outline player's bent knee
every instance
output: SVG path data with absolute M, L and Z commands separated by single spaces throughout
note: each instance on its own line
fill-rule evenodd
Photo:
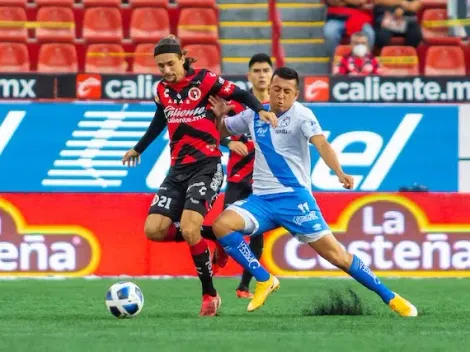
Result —
M 191 246 L 197 244 L 201 239 L 201 227 L 205 218 L 199 213 L 193 210 L 185 209 L 182 215 L 181 220 L 180 226 L 182 235 L 186 242 Z
M 171 223 L 171 221 L 167 224 L 158 217 L 153 217 L 149 216 L 145 222 L 144 228 L 144 232 L 147 238 L 153 241 L 160 242 L 164 240 L 168 232 L 168 229 Z
M 244 220 L 235 212 L 230 210 L 226 210 L 220 215 L 218 217 L 212 225 L 214 233 L 218 238 L 222 237 L 232 232 L 237 231 L 242 231 L 244 228 Z
M 181 229 L 182 235 L 186 242 L 191 246 L 197 244 L 201 239 L 201 230 L 200 226 L 197 225 L 199 224 L 190 224 L 183 227 L 182 225 Z

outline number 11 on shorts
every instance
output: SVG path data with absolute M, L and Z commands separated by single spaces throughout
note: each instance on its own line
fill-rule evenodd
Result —
M 303 202 L 305 203 L 298 204 L 298 208 L 304 213 L 308 213 L 310 210 L 308 204 L 308 202 Z

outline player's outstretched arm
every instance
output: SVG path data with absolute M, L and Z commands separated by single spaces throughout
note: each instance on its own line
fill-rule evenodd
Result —
M 219 79 L 218 84 L 216 90 L 216 95 L 221 98 L 228 100 L 232 100 L 245 105 L 250 109 L 258 113 L 261 120 L 266 122 L 270 124 L 275 128 L 278 124 L 278 120 L 277 116 L 273 112 L 267 111 L 265 109 L 259 100 L 251 93 L 245 90 L 240 89 L 239 87 L 232 83 L 223 79 Z
M 315 146 L 319 153 L 321 157 L 329 168 L 335 172 L 339 179 L 345 189 L 354 189 L 354 179 L 352 176 L 345 174 L 342 169 L 336 154 L 334 150 L 323 134 L 318 134 L 320 135 L 315 135 L 310 138 L 310 142 Z
M 253 115 L 253 111 L 248 109 L 243 111 L 237 115 L 226 117 L 226 116 L 235 106 L 227 105 L 225 101 L 219 97 L 210 96 L 209 101 L 212 106 L 211 108 L 215 115 L 216 116 L 221 139 L 231 135 L 240 135 L 244 134 L 249 133 L 249 126 L 247 120 Z
M 228 113 L 234 109 L 234 106 L 226 103 L 226 101 L 216 96 L 209 96 L 209 102 L 211 105 L 211 109 L 215 116 L 216 117 L 217 127 L 219 131 L 221 141 L 224 140 L 231 135 L 226 128 L 224 120 Z
M 133 167 L 140 163 L 140 156 L 146 149 L 160 134 L 166 126 L 166 119 L 164 115 L 163 108 L 160 106 L 158 106 L 155 115 L 150 124 L 147 130 L 136 145 L 131 149 L 126 152 L 122 159 L 123 165 L 128 165 L 129 167 Z

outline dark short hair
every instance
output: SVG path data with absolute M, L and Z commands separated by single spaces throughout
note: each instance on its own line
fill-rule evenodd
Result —
M 256 63 L 268 63 L 272 68 L 273 66 L 272 61 L 269 55 L 268 55 L 264 53 L 259 53 L 254 55 L 250 58 L 249 65 L 248 65 L 250 69 Z
M 275 76 L 279 76 L 281 78 L 287 80 L 295 80 L 296 82 L 297 87 L 299 87 L 300 81 L 298 73 L 295 70 L 288 67 L 278 67 L 274 72 L 271 81 Z

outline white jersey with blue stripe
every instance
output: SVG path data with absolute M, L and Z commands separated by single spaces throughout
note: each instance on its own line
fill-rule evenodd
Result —
M 296 188 L 305 188 L 311 191 L 311 181 L 310 177 L 311 165 L 309 141 L 312 136 L 319 135 L 323 133 L 318 121 L 312 111 L 298 102 L 294 102 L 290 109 L 278 117 L 278 126 L 275 128 L 260 119 L 258 113 L 248 109 L 237 115 L 225 118 L 225 124 L 227 129 L 231 134 L 238 135 L 250 133 L 255 145 L 255 157 L 253 179 L 253 193 L 261 195 L 288 192 L 292 192 Z

